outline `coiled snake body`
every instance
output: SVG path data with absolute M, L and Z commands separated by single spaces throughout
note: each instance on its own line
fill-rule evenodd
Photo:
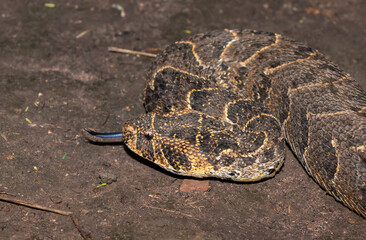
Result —
M 282 166 L 284 159 L 284 145 L 285 139 L 306 170 L 320 186 L 342 203 L 362 216 L 366 216 L 366 94 L 351 76 L 346 73 L 320 53 L 305 45 L 276 34 L 249 30 L 225 30 L 196 35 L 184 41 L 177 42 L 167 47 L 154 61 L 148 73 L 145 94 L 145 106 L 147 114 L 137 119 L 126 122 L 123 131 L 123 140 L 130 149 L 141 156 L 176 174 L 200 177 L 214 177 L 239 181 L 256 181 L 273 176 Z

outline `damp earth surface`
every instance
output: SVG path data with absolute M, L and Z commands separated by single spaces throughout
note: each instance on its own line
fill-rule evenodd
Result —
M 151 57 L 114 53 L 107 50 L 112 47 L 155 53 L 171 43 L 196 33 L 219 29 L 254 29 L 276 32 L 306 43 L 322 52 L 348 72 L 366 89 L 366 2 L 361 0 L 253 1 L 188 0 L 184 1 L 164 0 L 123 0 L 23 1 L 1 0 L 0 8 L 0 196 L 16 199 L 54 209 L 72 212 L 78 219 L 83 229 L 94 239 L 322 239 L 365 239 L 366 221 L 326 194 L 307 174 L 288 147 L 284 166 L 274 178 L 254 184 L 242 184 L 217 180 L 198 182 L 170 174 L 133 154 L 117 140 L 112 143 L 96 143 L 84 133 L 82 121 L 99 131 L 120 131 L 124 122 L 144 113 L 142 97 L 146 73 L 152 61 Z M 83 239 L 69 217 L 6 202 L 0 200 L 0 239 Z M 187 181 L 197 187 L 187 187 Z

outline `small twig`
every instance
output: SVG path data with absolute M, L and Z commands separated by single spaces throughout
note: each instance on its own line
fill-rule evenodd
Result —
M 78 34 L 75 38 L 78 39 L 82 37 L 87 34 L 90 30 L 86 30 Z
M 6 136 L 5 133 L 1 132 L 0 134 L 5 141 L 7 142 L 8 141 Z
M 28 203 L 17 199 L 0 196 L 0 201 L 2 201 L 27 207 L 35 209 L 49 212 L 54 213 L 65 216 L 69 216 L 82 237 L 86 240 L 92 240 L 90 233 L 85 232 L 80 225 L 78 220 L 72 212 L 55 209 L 46 207 L 36 204 Z
M 184 216 L 192 218 L 197 219 L 197 218 L 189 214 L 184 213 L 177 211 L 166 209 L 152 206 L 148 205 L 143 204 L 145 205 L 143 206 L 153 209 L 155 209 L 171 213 L 179 214 Z
M 17 196 L 14 194 L 9 193 L 2 191 L 0 191 L 0 194 L 3 194 L 15 197 Z
M 103 127 L 107 122 L 110 116 L 110 114 L 109 112 L 105 120 L 102 124 Z
M 142 55 L 150 57 L 156 57 L 157 55 L 158 54 L 149 53 L 138 51 L 136 51 L 125 49 L 114 47 L 108 47 L 108 51 L 113 52 L 123 53 L 130 54 L 138 55 Z

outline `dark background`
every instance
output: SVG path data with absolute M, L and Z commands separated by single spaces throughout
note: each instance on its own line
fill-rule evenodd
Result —
M 106 0 L 42 1 L 0 0 L 0 194 L 45 206 L 73 212 L 94 239 L 330 239 L 364 239 L 366 222 L 328 195 L 309 177 L 289 149 L 285 165 L 275 178 L 255 184 L 241 184 L 210 180 L 210 191 L 188 193 L 178 190 L 183 180 L 156 168 L 127 151 L 121 144 L 91 144 L 84 135 L 79 117 L 90 126 L 103 131 L 120 130 L 125 121 L 144 113 L 142 98 L 145 74 L 152 58 L 112 53 L 106 49 L 110 46 L 142 51 L 153 51 L 195 33 L 227 28 L 247 28 L 276 32 L 307 43 L 327 55 L 366 87 L 366 0 L 316 0 L 298 1 L 278 0 L 234 1 L 204 0 L 200 1 L 148 0 Z M 82 239 L 69 218 L 0 201 L 0 239 Z M 98 184 L 115 178 L 116 182 L 97 188 Z M 116 8 L 115 3 L 123 7 L 125 16 Z M 43 5 L 50 2 L 57 5 L 52 8 Z

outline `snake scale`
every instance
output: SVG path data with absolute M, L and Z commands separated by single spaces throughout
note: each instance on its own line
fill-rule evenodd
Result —
M 224 30 L 195 35 L 183 41 L 179 41 L 169 46 L 156 57 L 147 75 L 144 104 L 147 113 L 139 118 L 126 122 L 123 128 L 123 141 L 132 151 L 165 169 L 177 174 L 201 178 L 208 177 L 253 182 L 271 177 L 283 166 L 285 140 L 307 172 L 324 189 L 336 199 L 365 218 L 366 215 L 366 94 L 355 80 L 322 54 L 306 45 L 274 33 L 249 30 Z

